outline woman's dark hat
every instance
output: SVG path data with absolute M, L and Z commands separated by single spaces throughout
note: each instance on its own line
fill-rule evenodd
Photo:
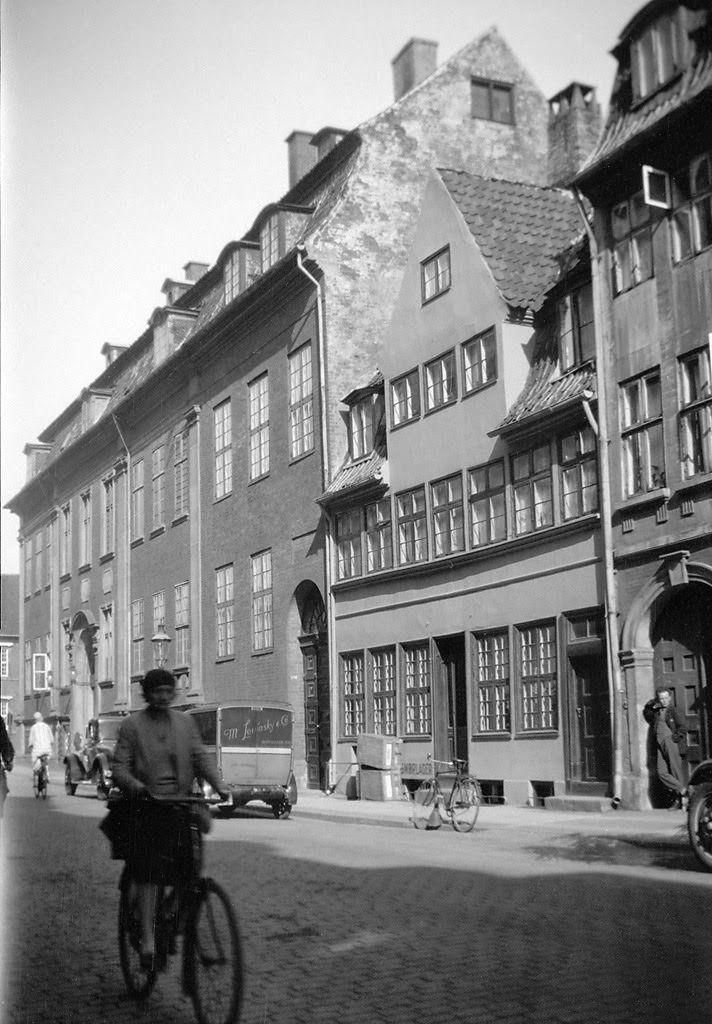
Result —
M 159 686 L 170 686 L 175 687 L 175 679 L 172 673 L 163 668 L 155 668 L 148 671 L 145 675 L 142 681 L 142 688 L 145 693 Z

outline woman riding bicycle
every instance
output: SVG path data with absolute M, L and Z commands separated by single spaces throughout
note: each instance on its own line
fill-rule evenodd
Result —
M 195 779 L 205 780 L 226 799 L 227 795 L 213 760 L 204 749 L 192 717 L 169 708 L 175 696 L 175 679 L 168 670 L 158 668 L 148 671 L 141 683 L 147 708 L 125 719 L 120 728 L 114 753 L 113 778 L 115 784 L 131 802 L 132 810 L 128 849 L 127 866 L 137 886 L 141 920 L 141 959 L 147 970 L 152 968 L 155 956 L 154 922 L 158 887 L 177 884 L 189 873 L 191 849 L 188 821 L 180 808 L 151 802 L 150 796 L 191 796 Z

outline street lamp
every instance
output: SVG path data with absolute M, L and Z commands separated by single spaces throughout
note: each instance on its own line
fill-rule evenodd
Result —
M 155 657 L 155 661 L 158 667 L 163 667 L 166 660 L 168 650 L 168 646 L 171 642 L 171 638 L 166 634 L 164 623 L 160 621 L 156 633 L 152 636 L 151 641 L 154 645 Z

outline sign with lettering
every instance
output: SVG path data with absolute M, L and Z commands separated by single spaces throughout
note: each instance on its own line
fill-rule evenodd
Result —
M 292 748 L 292 712 L 284 709 L 265 707 L 236 706 L 221 708 L 220 738 L 223 751 L 231 749 Z

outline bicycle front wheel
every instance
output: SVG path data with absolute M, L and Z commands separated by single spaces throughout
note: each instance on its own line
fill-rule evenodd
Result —
M 137 901 L 135 884 L 124 869 L 120 887 L 119 918 L 118 931 L 120 964 L 127 989 L 132 998 L 139 1000 L 147 997 L 155 984 L 156 970 L 146 970 L 141 967 L 140 951 L 141 947 L 141 926 Z
M 454 829 L 460 832 L 470 832 L 474 827 L 479 813 L 480 801 L 477 783 L 472 778 L 464 778 L 455 783 L 449 804 Z
M 192 915 L 187 928 L 185 951 L 185 966 L 187 982 L 199 1024 L 233 1024 L 237 1020 L 242 992 L 243 972 L 237 921 L 228 897 L 224 890 L 209 877 L 201 880 Z

